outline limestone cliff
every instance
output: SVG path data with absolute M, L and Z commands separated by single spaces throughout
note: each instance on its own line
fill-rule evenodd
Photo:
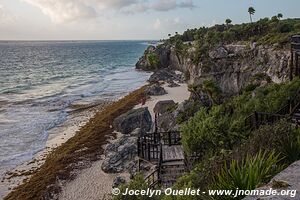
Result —
M 258 81 L 262 82 L 271 81 L 277 83 L 288 81 L 290 53 L 287 48 L 280 48 L 275 45 L 262 46 L 254 43 L 242 44 L 233 44 L 223 45 L 209 49 L 206 58 L 201 60 L 196 64 L 194 54 L 196 49 L 194 44 L 190 43 L 185 53 L 179 53 L 174 46 L 166 44 L 159 45 L 158 47 L 149 47 L 143 56 L 136 65 L 137 69 L 149 70 L 149 62 L 147 56 L 150 52 L 153 55 L 157 55 L 158 65 L 151 69 L 166 68 L 182 71 L 186 76 L 187 81 L 192 84 L 198 84 L 207 79 L 213 79 L 219 86 L 225 94 L 236 94 L 243 88 L 248 85 Z

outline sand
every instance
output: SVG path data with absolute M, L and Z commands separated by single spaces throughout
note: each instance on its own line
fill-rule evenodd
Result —
M 149 110 L 153 119 L 154 119 L 154 112 L 153 110 L 155 106 L 158 101 L 167 100 L 174 100 L 175 103 L 180 103 L 186 100 L 190 97 L 190 93 L 188 90 L 188 85 L 186 84 L 180 84 L 180 87 L 176 87 L 172 88 L 167 86 L 167 84 L 163 85 L 163 86 L 167 92 L 167 94 L 166 95 L 158 96 L 150 96 L 150 100 L 149 98 L 144 106 L 138 105 L 137 104 L 136 108 L 143 107 L 148 107 Z
M 111 192 L 114 179 L 118 176 L 122 176 L 128 179 L 129 175 L 128 173 L 118 174 L 107 174 L 101 170 L 101 165 L 104 160 L 100 160 L 93 163 L 91 167 L 80 171 L 75 179 L 69 182 L 62 186 L 62 191 L 58 198 L 61 200 L 92 200 L 111 199 Z M 173 100 L 179 103 L 189 98 L 190 94 L 187 88 L 187 84 L 181 84 L 180 87 L 171 88 L 164 85 L 164 87 L 168 93 L 168 94 L 160 96 L 151 96 L 145 105 L 137 105 L 136 108 L 144 107 L 148 107 L 151 114 L 154 119 L 153 108 L 158 101 L 165 100 Z

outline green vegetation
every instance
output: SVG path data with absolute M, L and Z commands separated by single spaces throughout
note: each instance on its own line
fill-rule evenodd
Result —
M 256 11 L 253 7 L 249 7 L 248 12 L 250 16 L 250 18 L 251 24 L 253 22 L 252 17 L 255 13 Z
M 148 54 L 147 55 L 147 59 L 149 62 L 151 69 L 154 70 L 158 68 L 160 63 L 158 55 L 157 55 L 154 53 L 150 53 Z
M 195 52 L 190 56 L 194 63 L 197 64 L 202 61 L 208 58 L 208 51 L 213 47 L 217 46 L 221 44 L 227 44 L 237 42 L 247 44 L 251 42 L 255 42 L 259 44 L 264 44 L 268 45 L 277 43 L 279 47 L 285 47 L 289 42 L 291 36 L 300 33 L 300 19 L 293 19 L 279 20 L 284 16 L 280 13 L 270 19 L 266 18 L 261 19 L 256 22 L 239 24 L 240 25 L 231 25 L 232 21 L 230 19 L 226 19 L 225 24 L 216 25 L 212 27 L 202 27 L 193 29 L 189 29 L 185 31 L 182 35 L 176 34 L 169 39 L 165 41 L 166 45 L 170 44 L 174 46 L 178 49 L 178 52 L 187 53 L 186 49 L 189 47 L 189 43 L 193 42 L 193 47 L 195 48 Z M 249 9 L 249 13 L 251 18 L 255 11 Z
M 227 149 L 241 142 L 249 136 L 249 130 L 247 130 L 244 123 L 244 119 L 248 116 L 253 113 L 254 110 L 262 112 L 275 112 L 287 104 L 289 98 L 294 96 L 297 92 L 300 85 L 300 80 L 296 78 L 293 82 L 286 84 L 270 84 L 267 86 L 258 88 L 253 92 L 246 91 L 241 95 L 235 97 L 220 105 L 213 106 L 211 110 L 208 111 L 204 109 L 201 110 L 182 127 L 183 141 L 186 152 L 196 152 L 201 154 L 207 151 L 220 151 L 223 149 Z
M 235 145 L 232 150 L 223 150 L 219 152 L 210 151 L 210 155 L 200 161 L 192 171 L 179 179 L 174 187 L 179 189 L 188 187 L 199 188 L 202 190 L 213 189 L 236 189 L 237 187 L 240 189 L 253 189 L 258 186 L 266 183 L 279 171 L 296 160 L 300 160 L 300 144 L 299 142 L 300 132 L 293 127 L 287 121 L 283 120 L 273 125 L 267 125 L 263 126 L 257 130 L 250 133 L 249 137 L 239 144 Z M 178 197 L 173 197 L 173 199 L 181 199 Z M 224 197 L 219 197 L 222 199 L 227 199 Z M 242 199 L 242 195 L 241 197 L 235 199 Z M 186 199 L 194 199 L 190 197 Z
M 230 19 L 226 19 L 225 22 L 225 23 L 228 27 L 232 22 L 232 20 Z
M 117 188 L 120 189 L 120 193 L 121 191 L 120 195 L 116 196 L 112 199 L 115 200 L 152 200 L 159 199 L 159 197 L 157 196 L 150 197 L 146 195 L 142 196 L 143 195 L 138 196 L 128 195 L 122 195 L 121 196 L 122 192 L 123 194 L 128 187 L 128 190 L 147 190 L 148 186 L 144 180 L 144 178 L 142 174 L 139 174 L 134 177 L 134 178 L 130 183 L 121 185 L 121 186 Z
M 202 82 L 202 83 L 197 85 L 193 84 L 192 84 L 188 86 L 188 89 L 199 101 L 202 93 L 207 94 L 212 104 L 216 104 L 214 105 L 220 104 L 221 94 L 221 90 L 214 81 L 210 79 L 207 79 Z
M 283 169 L 283 166 L 279 164 L 280 160 L 279 155 L 277 155 L 273 152 L 269 154 L 265 152 L 260 152 L 253 157 L 249 156 L 249 155 L 244 159 L 240 161 L 232 160 L 229 167 L 225 165 L 217 176 L 215 185 L 212 186 L 212 188 L 221 190 L 225 188 L 229 190 L 236 190 L 237 188 L 246 190 L 250 190 L 254 189 L 258 186 L 267 182 L 275 175 Z M 214 198 L 218 199 L 232 199 L 232 197 L 226 197 L 223 196 Z M 245 196 L 240 196 L 239 199 Z

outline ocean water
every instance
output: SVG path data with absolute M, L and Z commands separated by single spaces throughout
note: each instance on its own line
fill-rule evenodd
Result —
M 114 100 L 143 85 L 149 76 L 149 74 L 144 72 L 139 72 L 134 69 L 134 65 L 147 47 L 146 42 L 136 41 L 64 41 L 53 42 L 0 42 L 0 168 L 19 164 L 24 161 L 29 159 L 36 153 L 44 148 L 48 137 L 48 131 L 52 128 L 64 122 L 68 114 L 66 111 L 69 105 L 78 101 L 83 101 L 92 103 L 96 100 Z

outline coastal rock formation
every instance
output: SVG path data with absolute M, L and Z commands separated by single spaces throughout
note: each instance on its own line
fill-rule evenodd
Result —
M 150 76 L 150 77 L 148 81 L 151 83 L 156 83 L 160 81 L 170 82 L 173 81 L 179 81 L 181 80 L 181 76 L 175 73 L 175 71 L 170 69 L 160 69 L 156 71 Z
M 135 133 L 131 135 L 124 135 L 120 138 L 107 146 L 106 148 L 104 161 L 101 167 L 104 172 L 109 173 L 118 173 L 123 172 L 130 169 L 131 164 L 130 164 L 133 159 L 137 156 L 137 137 Z
M 120 132 L 124 134 L 128 134 L 130 133 L 137 128 L 141 128 L 142 133 L 143 132 L 147 132 L 150 131 L 152 124 L 152 120 L 151 115 L 148 109 L 149 108 L 140 108 L 138 109 L 134 109 L 116 118 L 113 123 L 113 127 L 119 132 Z
M 221 46 L 221 47 L 215 49 L 209 52 L 209 57 L 213 59 L 218 59 L 227 58 L 228 54 L 227 48 L 226 50 L 225 47 Z
M 171 131 L 178 131 L 180 126 L 178 122 L 185 121 L 200 109 L 200 104 L 194 105 L 197 104 L 193 101 L 189 100 L 185 100 L 185 101 L 177 105 L 177 104 L 171 102 L 166 101 L 165 105 L 162 104 L 165 102 L 163 101 L 159 104 L 156 105 L 154 109 L 155 112 L 160 114 L 158 117 L 157 122 L 158 128 L 159 130 L 164 132 Z M 160 106 L 161 103 L 163 106 Z
M 266 191 L 271 188 L 275 189 L 279 192 L 283 190 L 287 190 L 292 191 L 290 190 L 300 191 L 300 181 L 299 183 L 300 177 L 300 161 L 297 161 L 291 165 L 283 171 L 274 177 L 270 182 L 270 183 L 263 187 L 257 189 Z M 282 199 L 287 200 L 300 199 L 300 194 L 294 194 L 297 196 L 291 197 L 291 195 L 281 196 L 253 196 L 249 196 L 243 199 L 246 200 L 258 200 L 256 199 L 273 200 Z
M 167 94 L 166 90 L 158 84 L 153 84 L 149 86 L 148 86 L 146 90 L 145 91 L 147 95 L 154 96 L 159 96 Z
M 175 102 L 172 100 L 165 100 L 161 101 L 158 101 L 155 105 L 154 109 L 153 109 L 156 114 L 162 114 L 168 111 L 171 107 L 175 105 Z
M 204 80 L 211 79 L 219 86 L 224 94 L 233 95 L 238 93 L 247 86 L 252 84 L 253 81 L 269 81 L 277 83 L 285 82 L 289 76 L 290 50 L 285 48 L 280 48 L 276 45 L 258 45 L 254 43 L 243 44 L 235 43 L 233 44 L 228 44 L 209 49 L 208 56 L 198 62 L 195 62 L 196 48 L 192 45 L 188 48 L 185 54 L 181 54 L 176 51 L 175 47 L 168 44 L 163 44 L 153 49 L 152 47 L 152 53 L 155 53 L 159 58 L 160 62 L 159 69 L 168 70 L 177 70 L 183 72 L 183 73 L 190 84 L 201 84 Z M 140 64 L 138 69 L 144 69 L 144 66 Z M 145 59 L 147 53 L 140 59 Z M 263 77 L 263 80 L 259 80 Z

